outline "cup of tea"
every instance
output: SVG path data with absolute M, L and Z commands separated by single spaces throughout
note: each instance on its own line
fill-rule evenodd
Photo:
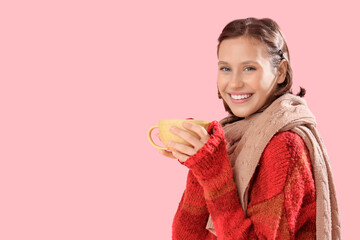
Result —
M 160 120 L 158 121 L 158 125 L 156 125 L 152 127 L 148 130 L 148 138 L 150 142 L 154 147 L 159 149 L 168 150 L 168 148 L 165 144 L 169 141 L 172 141 L 180 143 L 187 145 L 191 145 L 189 143 L 170 132 L 170 127 L 175 126 L 188 132 L 196 136 L 196 134 L 184 128 L 182 125 L 183 122 L 186 121 L 194 123 L 204 127 L 207 131 L 207 129 L 210 123 L 210 121 L 198 120 L 188 119 L 184 119 L 186 120 Z M 156 144 L 153 140 L 151 135 L 152 131 L 157 128 L 158 128 L 159 132 L 159 137 L 161 141 L 166 146 L 160 146 Z

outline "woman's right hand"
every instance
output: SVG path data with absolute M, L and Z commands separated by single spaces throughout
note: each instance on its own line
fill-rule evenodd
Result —
M 161 154 L 165 156 L 171 158 L 176 159 L 178 158 L 174 157 L 171 150 L 166 150 L 160 149 L 159 153 L 160 151 L 160 155 Z M 156 135 L 161 142 L 161 140 L 158 132 Z
M 161 149 L 160 152 L 161 154 L 165 156 L 170 158 L 177 159 L 177 158 L 173 156 L 172 151 L 166 150 Z

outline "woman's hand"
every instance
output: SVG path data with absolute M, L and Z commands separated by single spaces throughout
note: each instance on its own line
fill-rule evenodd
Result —
M 162 154 L 168 157 L 177 159 L 181 162 L 185 162 L 191 155 L 195 154 L 198 150 L 204 146 L 206 142 L 210 139 L 210 135 L 207 132 L 205 128 L 199 125 L 190 122 L 184 121 L 183 123 L 183 127 L 191 132 L 195 133 L 195 136 L 186 131 L 183 130 L 174 126 L 170 128 L 170 132 L 188 142 L 192 146 L 187 146 L 187 145 L 171 141 L 166 142 L 168 147 L 169 147 L 170 151 L 166 150 L 161 150 Z

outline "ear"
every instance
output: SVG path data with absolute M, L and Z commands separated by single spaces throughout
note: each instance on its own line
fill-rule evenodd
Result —
M 280 63 L 278 68 L 277 75 L 278 75 L 277 79 L 277 83 L 280 84 L 284 82 L 286 77 L 287 69 L 287 62 L 284 58 Z

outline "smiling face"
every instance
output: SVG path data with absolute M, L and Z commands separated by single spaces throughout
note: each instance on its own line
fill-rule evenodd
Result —
M 246 117 L 259 110 L 267 101 L 276 89 L 277 85 L 285 80 L 286 70 L 286 65 L 280 63 L 278 75 L 276 75 L 276 70 L 272 67 L 264 44 L 256 39 L 244 37 L 238 37 L 236 38 L 226 39 L 221 42 L 218 55 L 218 88 L 222 98 L 227 104 L 235 115 L 239 117 Z

